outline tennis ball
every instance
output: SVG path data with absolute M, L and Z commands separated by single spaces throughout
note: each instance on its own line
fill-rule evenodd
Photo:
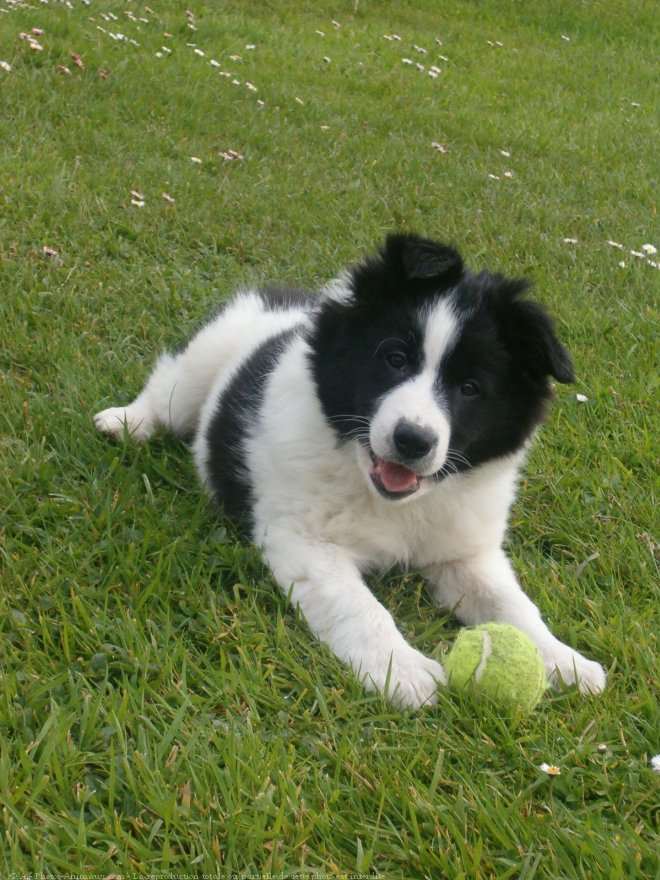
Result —
M 544 663 L 535 644 L 521 631 L 512 625 L 501 623 L 488 623 L 483 625 L 461 631 L 444 662 L 450 688 L 459 691 L 473 688 L 477 693 L 485 695 L 506 708 L 530 711 L 537 705 L 548 686 Z

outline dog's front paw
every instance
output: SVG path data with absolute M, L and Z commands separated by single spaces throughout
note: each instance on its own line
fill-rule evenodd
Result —
M 564 684 L 576 684 L 581 692 L 587 694 L 598 694 L 604 690 L 606 683 L 606 673 L 604 669 L 599 663 L 589 660 L 579 653 L 565 645 L 561 645 L 562 650 L 545 659 L 548 678 L 552 687 L 558 687 Z
M 441 665 L 408 645 L 394 650 L 380 668 L 369 673 L 364 681 L 368 688 L 382 691 L 389 700 L 402 709 L 408 708 L 415 709 L 436 703 L 438 686 L 446 684 L 446 675 Z
M 148 414 L 139 407 L 133 404 L 126 407 L 112 407 L 97 413 L 94 417 L 95 426 L 100 433 L 116 438 L 122 438 L 126 429 L 133 440 L 145 440 L 152 434 L 152 426 Z

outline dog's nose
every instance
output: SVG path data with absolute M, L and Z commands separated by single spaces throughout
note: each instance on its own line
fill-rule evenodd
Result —
M 434 431 L 429 428 L 402 420 L 397 423 L 393 433 L 393 443 L 398 453 L 406 460 L 420 459 L 428 455 L 437 444 L 438 438 Z

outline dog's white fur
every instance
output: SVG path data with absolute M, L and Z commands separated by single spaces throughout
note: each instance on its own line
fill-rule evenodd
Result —
M 442 666 L 411 646 L 398 629 L 392 617 L 366 586 L 361 572 L 384 570 L 397 563 L 417 566 L 428 579 L 434 599 L 467 624 L 504 620 L 526 632 L 538 646 L 551 679 L 577 683 L 583 692 L 598 692 L 605 686 L 605 670 L 555 638 L 541 619 L 538 609 L 521 589 L 502 548 L 510 505 L 513 501 L 522 453 L 449 477 L 439 483 L 425 482 L 412 498 L 393 502 L 378 495 L 368 475 L 372 465 L 368 452 L 358 443 L 339 444 L 322 411 L 308 364 L 308 344 L 302 334 L 287 347 L 269 378 L 260 414 L 246 441 L 245 458 L 257 491 L 253 514 L 253 535 L 280 586 L 300 608 L 310 627 L 367 685 L 385 692 L 401 707 L 417 707 L 437 700 L 437 684 L 446 682 Z M 263 340 L 309 321 L 309 311 L 301 307 L 270 311 L 255 292 L 244 291 L 176 356 L 163 354 L 141 394 L 129 406 L 106 409 L 94 416 L 98 431 L 118 437 L 126 430 L 137 440 L 147 439 L 157 428 L 167 428 L 181 434 L 197 431 L 193 450 L 202 481 L 208 479 L 206 433 L 220 394 L 243 361 Z M 422 373 L 385 396 L 369 427 L 371 444 L 377 455 L 387 458 L 392 429 L 402 414 L 417 424 L 430 424 L 440 439 L 421 475 L 434 473 L 446 460 L 450 429 L 441 402 L 432 390 L 436 366 L 452 339 L 451 299 L 442 301 L 427 319 Z M 341 278 L 327 289 L 326 296 L 346 297 Z

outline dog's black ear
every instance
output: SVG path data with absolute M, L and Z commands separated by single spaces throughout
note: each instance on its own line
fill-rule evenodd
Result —
M 399 302 L 405 297 L 422 298 L 447 291 L 459 281 L 463 271 L 463 262 L 457 251 L 446 245 L 410 234 L 390 234 L 377 255 L 366 260 L 351 269 L 352 288 L 355 304 L 369 307 L 376 303 L 381 305 L 386 301 Z
M 551 376 L 561 383 L 570 383 L 574 381 L 572 360 L 568 352 L 558 339 L 555 329 L 555 323 L 544 307 L 537 303 L 524 298 L 523 294 L 529 289 L 530 283 L 526 280 L 502 281 L 497 285 L 496 296 L 496 308 L 500 333 L 509 349 L 531 377 L 535 379 L 541 379 Z
M 392 234 L 387 237 L 382 253 L 384 261 L 396 272 L 401 272 L 407 280 L 435 281 L 448 286 L 456 282 L 463 271 L 463 262 L 459 253 L 449 246 L 432 240 L 409 234 Z

